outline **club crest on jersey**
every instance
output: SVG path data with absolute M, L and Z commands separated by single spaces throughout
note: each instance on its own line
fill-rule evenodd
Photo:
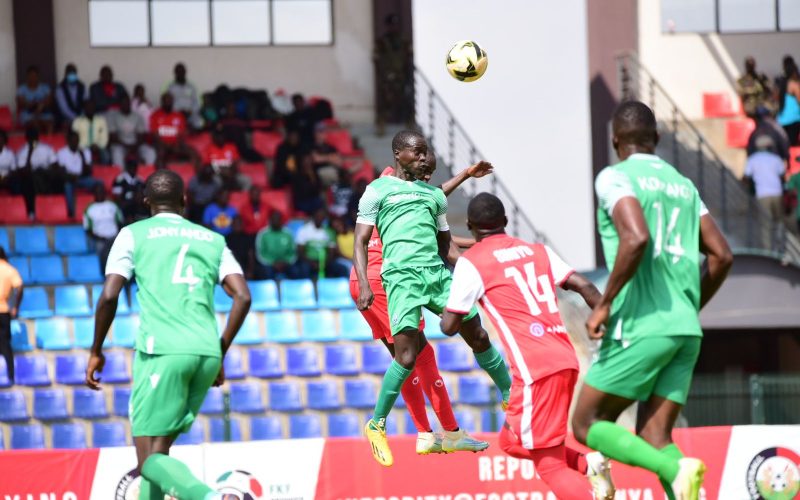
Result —
M 395 313 L 392 318 L 392 324 L 394 325 L 398 324 L 399 320 L 399 315 L 396 313 Z
M 544 327 L 541 323 L 535 322 L 531 324 L 529 329 L 531 334 L 536 337 L 540 337 L 544 335 L 545 333 L 545 329 Z

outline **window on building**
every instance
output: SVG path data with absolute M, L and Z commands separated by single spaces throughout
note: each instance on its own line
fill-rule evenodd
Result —
M 796 0 L 661 0 L 661 27 L 663 32 L 672 33 L 707 33 L 716 32 L 724 34 L 749 33 L 764 33 L 800 30 L 800 3 Z

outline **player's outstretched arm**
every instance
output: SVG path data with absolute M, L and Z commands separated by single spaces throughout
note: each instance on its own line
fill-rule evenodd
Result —
M 707 256 L 701 279 L 701 287 L 700 308 L 704 307 L 716 293 L 726 278 L 733 262 L 733 255 L 726 239 L 717 226 L 713 218 L 709 213 L 700 218 L 700 251 Z
M 251 297 L 248 285 L 243 275 L 238 273 L 228 275 L 223 279 L 222 286 L 227 295 L 228 295 L 234 300 L 229 314 L 227 323 L 221 337 L 221 345 L 223 357 L 225 356 L 249 311 L 251 303 Z
M 580 273 L 573 272 L 561 286 L 563 289 L 575 292 L 581 295 L 587 305 L 592 309 L 601 302 L 602 295 L 592 282 Z
M 441 188 L 447 197 L 464 182 L 471 177 L 474 178 L 480 178 L 493 173 L 493 167 L 491 163 L 482 160 L 464 169 L 455 176 L 442 184 Z
M 106 275 L 105 283 L 97 303 L 95 317 L 94 337 L 86 372 L 86 385 L 93 390 L 100 390 L 100 379 L 97 372 L 102 372 L 105 361 L 102 351 L 102 347 L 117 310 L 118 298 L 127 279 L 120 275 L 111 273 Z
M 370 287 L 367 277 L 367 268 L 368 258 L 367 253 L 369 240 L 371 236 L 374 226 L 369 224 L 357 223 L 355 228 L 354 239 L 354 249 L 353 264 L 357 276 L 359 287 L 359 294 L 357 302 L 358 309 L 363 311 L 370 307 L 374 299 L 374 295 Z
M 456 236 L 457 235 L 451 235 L 452 242 L 460 248 L 470 248 L 476 244 L 476 240 L 472 238 Z

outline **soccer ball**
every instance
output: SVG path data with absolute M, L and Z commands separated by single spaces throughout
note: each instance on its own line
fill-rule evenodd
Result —
M 449 51 L 447 55 L 446 64 L 447 69 L 451 76 L 460 81 L 467 82 L 471 82 L 481 78 L 487 69 L 488 59 L 486 52 L 475 41 L 467 40 L 463 40 L 456 43 Z
M 257 500 L 262 498 L 263 489 L 260 483 L 253 475 L 248 472 L 240 470 L 234 470 L 223 473 L 217 480 L 216 485 L 217 492 L 235 495 L 239 500 Z

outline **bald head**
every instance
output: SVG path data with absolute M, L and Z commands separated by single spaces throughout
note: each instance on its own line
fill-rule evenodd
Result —
M 480 240 L 482 236 L 504 232 L 504 229 L 507 223 L 505 208 L 501 200 L 496 196 L 486 192 L 482 192 L 475 196 L 469 203 L 467 215 L 469 227 L 476 239 Z
M 392 141 L 392 151 L 399 151 L 406 148 L 412 148 L 419 142 L 425 142 L 424 136 L 419 132 L 408 130 L 402 130 L 395 135 Z
M 179 214 L 183 207 L 184 187 L 183 180 L 178 174 L 170 170 L 165 169 L 156 171 L 147 178 L 145 189 L 145 196 L 152 210 L 157 207 L 162 209 L 174 211 Z
M 653 152 L 658 142 L 658 137 L 656 119 L 652 110 L 642 102 L 636 101 L 628 101 L 619 105 L 615 111 L 612 120 L 614 147 L 619 151 L 621 147 L 630 146 L 645 151 Z

